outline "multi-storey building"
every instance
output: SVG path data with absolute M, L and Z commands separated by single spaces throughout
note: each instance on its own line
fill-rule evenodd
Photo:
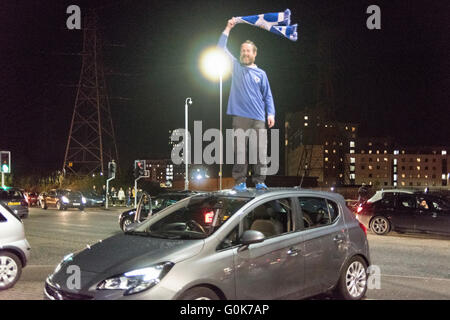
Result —
M 354 184 L 354 168 L 350 164 L 346 155 L 355 153 L 358 125 L 350 123 L 343 123 L 330 120 L 324 110 L 311 110 L 307 109 L 301 112 L 291 113 L 286 115 L 285 129 L 285 159 L 286 175 L 293 176 L 316 176 L 320 185 L 326 186 Z

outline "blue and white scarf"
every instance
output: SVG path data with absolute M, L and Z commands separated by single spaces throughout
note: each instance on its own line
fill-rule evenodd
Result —
M 276 34 L 287 38 L 292 41 L 297 41 L 297 24 L 290 26 L 290 18 L 291 12 L 288 8 L 284 12 L 274 13 L 270 13 L 255 15 L 248 16 L 236 17 L 238 23 L 245 23 L 259 27 Z

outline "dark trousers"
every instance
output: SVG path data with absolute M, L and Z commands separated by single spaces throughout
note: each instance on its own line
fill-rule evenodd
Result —
M 257 149 L 253 148 L 249 151 L 249 137 L 245 136 L 245 146 L 238 147 L 238 139 L 234 137 L 234 164 L 232 172 L 232 176 L 236 182 L 237 185 L 246 181 L 247 177 L 249 160 L 247 154 L 248 152 L 250 157 L 256 157 L 257 163 L 252 165 L 253 168 L 252 173 L 252 179 L 253 183 L 264 183 L 266 176 L 265 177 L 266 163 L 265 163 L 267 152 L 267 135 L 260 143 L 259 134 L 261 129 L 265 129 L 265 122 L 263 121 L 246 118 L 243 117 L 233 116 L 233 120 L 232 125 L 233 129 L 241 129 L 245 131 L 249 129 L 254 129 L 256 133 Z M 238 158 L 245 159 L 245 163 L 238 164 Z

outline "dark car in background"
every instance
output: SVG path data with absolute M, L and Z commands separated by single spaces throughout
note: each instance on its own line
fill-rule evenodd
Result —
M 421 192 L 412 192 L 408 193 L 402 192 L 391 192 L 387 193 L 383 193 L 382 197 L 373 202 L 369 201 L 362 205 L 358 208 L 357 219 L 373 232 L 378 235 L 385 235 L 392 231 L 400 232 L 427 233 L 450 235 L 450 202 L 447 198 L 437 194 Z
M 15 188 L 0 188 L 0 201 L 9 207 L 15 214 L 21 218 L 27 218 L 29 214 L 28 203 L 26 197 L 21 189 Z
M 85 197 L 86 201 L 86 207 L 101 207 L 105 206 L 105 202 L 106 200 L 105 196 L 97 194 L 96 192 L 92 191 L 83 191 L 82 194 Z
M 86 198 L 78 191 L 74 191 L 66 189 L 54 189 L 47 192 L 41 194 L 40 205 L 42 209 L 46 209 L 50 207 L 55 207 L 59 210 L 66 210 L 69 208 L 78 208 L 81 212 L 86 206 Z
M 148 193 L 144 192 L 139 201 L 136 208 L 131 209 L 124 212 L 119 216 L 119 225 L 122 230 L 125 230 L 127 226 L 133 223 L 143 221 L 153 214 L 154 214 L 167 207 L 185 198 L 199 193 L 197 192 L 187 190 L 189 191 L 184 191 L 165 193 L 160 194 L 152 198 Z M 138 212 L 139 219 L 137 217 L 136 212 Z

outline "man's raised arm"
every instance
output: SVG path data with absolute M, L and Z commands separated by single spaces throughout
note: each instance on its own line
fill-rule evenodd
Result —
M 237 60 L 228 50 L 226 46 L 227 44 L 228 37 L 231 30 L 236 24 L 236 22 L 235 18 L 232 18 L 228 20 L 227 25 L 220 37 L 219 39 L 218 46 L 224 49 L 227 54 L 234 60 Z

